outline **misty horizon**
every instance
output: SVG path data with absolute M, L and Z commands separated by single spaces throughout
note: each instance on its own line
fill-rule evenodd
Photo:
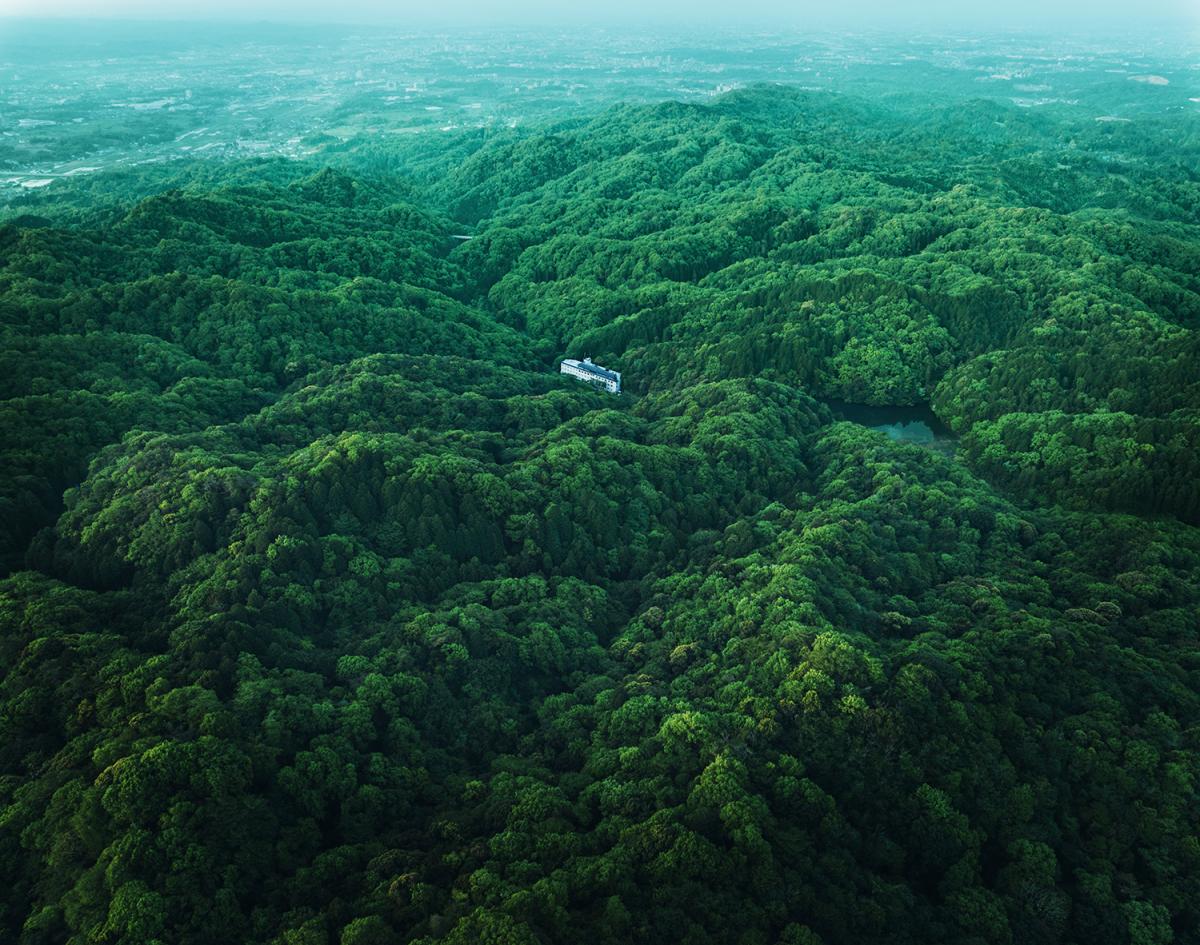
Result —
M 460 0 L 430 6 L 406 3 L 399 6 L 364 0 L 337 5 L 335 14 L 327 4 L 306 0 L 297 4 L 264 0 L 242 4 L 221 0 L 215 3 L 173 6 L 167 17 L 150 0 L 130 0 L 104 5 L 64 2 L 35 3 L 30 0 L 0 0 L 0 20 L 145 22 L 168 27 L 172 22 L 255 23 L 284 26 L 363 25 L 387 27 L 456 28 L 467 26 L 492 28 L 567 27 L 670 27 L 683 31 L 707 28 L 840 28 L 896 30 L 942 28 L 955 29 L 976 28 L 1025 30 L 1043 28 L 1088 32 L 1115 28 L 1153 31 L 1173 26 L 1200 30 L 1200 7 L 1186 0 L 1149 0 L 1134 7 L 1111 0 L 1090 3 L 1079 0 L 1018 0 L 1002 10 L 971 8 L 946 0 L 922 0 L 899 7 L 871 0 L 848 0 L 834 9 L 813 3 L 799 6 L 766 0 L 732 5 L 705 0 L 696 4 L 675 0 L 651 8 L 628 0 L 606 4 L 602 12 L 593 7 L 563 9 L 561 5 L 530 0 L 497 10 L 489 4 Z

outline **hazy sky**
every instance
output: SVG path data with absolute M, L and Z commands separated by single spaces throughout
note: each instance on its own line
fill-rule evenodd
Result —
M 980 20 L 1017 25 L 1049 21 L 1076 21 L 1082 27 L 1112 18 L 1174 18 L 1200 25 L 1200 0 L 789 0 L 574 0 L 508 0 L 502 3 L 485 0 L 336 0 L 129 0 L 0 0 L 0 14 L 40 16 L 134 16 L 155 19 L 190 17 L 386 23 L 396 25 L 438 22 L 450 23 L 505 24 L 592 22 L 671 22 L 683 25 L 709 22 L 778 21 L 797 23 L 835 19 L 863 24 L 905 21 L 963 23 Z

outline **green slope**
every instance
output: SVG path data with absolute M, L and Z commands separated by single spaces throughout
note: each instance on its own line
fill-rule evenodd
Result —
M 183 166 L 69 186 L 23 201 L 0 229 L 0 510 L 5 570 L 0 603 L 0 940 L 23 943 L 342 945 L 591 942 L 1166 945 L 1200 937 L 1200 666 L 1195 645 L 1200 598 L 1197 184 L 1163 143 L 1191 125 L 1149 127 L 1139 136 L 985 102 L 917 115 L 835 97 L 760 87 L 702 106 L 625 107 L 554 127 L 395 145 L 406 180 L 374 175 L 382 144 L 346 150 L 334 168 L 282 162 Z M 960 437 L 957 456 L 928 451 L 834 417 L 825 401 L 931 406 Z M 555 374 L 556 357 L 586 354 L 623 372 L 628 393 L 612 398 Z

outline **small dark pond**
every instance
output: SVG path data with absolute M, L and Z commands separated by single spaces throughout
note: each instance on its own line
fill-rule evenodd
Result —
M 851 421 L 885 433 L 892 439 L 907 442 L 950 455 L 955 452 L 957 438 L 926 404 L 910 406 L 874 406 L 831 400 L 824 402 L 838 419 Z

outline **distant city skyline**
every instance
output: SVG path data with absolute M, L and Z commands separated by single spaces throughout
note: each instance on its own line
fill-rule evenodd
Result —
M 905 22 L 990 23 L 1016 26 L 1054 21 L 1072 21 L 1081 26 L 1108 21 L 1183 20 L 1200 25 L 1200 0 L 1141 0 L 1135 5 L 1115 0 L 1011 0 L 989 5 L 966 5 L 960 0 L 840 0 L 834 5 L 827 2 L 782 2 L 778 0 L 740 0 L 735 4 L 713 0 L 660 0 L 653 4 L 629 0 L 608 0 L 600 6 L 569 6 L 550 0 L 516 0 L 506 3 L 484 3 L 477 0 L 444 0 L 436 4 L 374 0 L 347 0 L 333 5 L 315 0 L 184 0 L 165 9 L 160 0 L 0 0 L 0 16 L 134 17 L 159 20 L 180 19 L 265 19 L 283 22 L 372 22 L 390 25 L 444 23 L 485 25 L 659 23 L 669 22 L 681 25 L 759 21 L 891 25 Z

